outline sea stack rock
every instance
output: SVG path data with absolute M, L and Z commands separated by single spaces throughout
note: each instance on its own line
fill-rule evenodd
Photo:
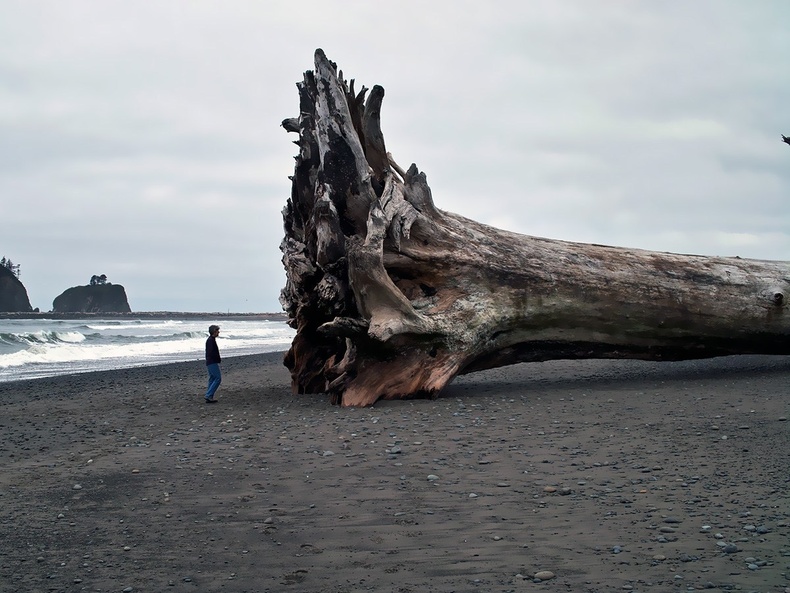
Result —
M 32 310 L 27 292 L 24 286 L 12 271 L 3 266 L 0 266 L 0 312 L 31 312 Z
M 53 300 L 53 313 L 127 313 L 131 311 L 125 290 L 122 285 L 108 283 L 92 285 L 78 286 L 69 288 Z

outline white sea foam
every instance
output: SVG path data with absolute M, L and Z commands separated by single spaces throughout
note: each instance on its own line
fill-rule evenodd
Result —
M 80 332 L 72 331 L 74 332 L 55 332 L 55 340 L 71 343 L 79 343 L 85 341 L 86 338 L 85 335 Z
M 11 340 L 23 343 L 52 343 L 62 342 L 77 343 L 85 340 L 85 335 L 77 331 L 45 331 L 40 331 L 14 334 L 10 334 Z
M 0 320 L 0 382 L 21 379 L 80 372 L 203 359 L 208 322 L 190 319 L 156 320 L 136 320 L 98 320 L 87 324 L 79 320 Z M 222 331 L 219 342 L 222 357 L 287 350 L 295 332 L 284 323 L 256 320 L 221 320 Z
M 152 329 L 173 328 L 182 326 L 186 323 L 182 320 L 143 321 L 135 320 L 120 320 L 116 323 L 106 323 L 86 324 L 87 328 L 98 331 L 110 331 L 120 329 L 128 329 L 136 331 L 142 329 Z

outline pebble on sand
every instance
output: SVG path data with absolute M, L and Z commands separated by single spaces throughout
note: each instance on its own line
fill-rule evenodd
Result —
M 546 570 L 542 570 L 535 573 L 534 578 L 543 581 L 549 580 L 555 577 L 555 575 L 553 572 Z
M 722 541 L 718 541 L 716 545 L 717 545 L 720 550 L 727 554 L 731 554 L 736 553 L 740 551 L 739 547 L 735 544 Z

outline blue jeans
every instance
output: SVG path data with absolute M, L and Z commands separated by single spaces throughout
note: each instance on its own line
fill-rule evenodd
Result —
M 208 385 L 205 397 L 207 399 L 212 399 L 220 384 L 222 379 L 221 374 L 220 366 L 218 363 L 215 363 L 207 365 L 208 376 Z

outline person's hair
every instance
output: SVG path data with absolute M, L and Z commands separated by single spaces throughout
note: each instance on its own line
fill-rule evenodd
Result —
M 221 328 L 217 325 L 210 325 L 209 328 L 209 332 L 210 334 L 220 329 Z

